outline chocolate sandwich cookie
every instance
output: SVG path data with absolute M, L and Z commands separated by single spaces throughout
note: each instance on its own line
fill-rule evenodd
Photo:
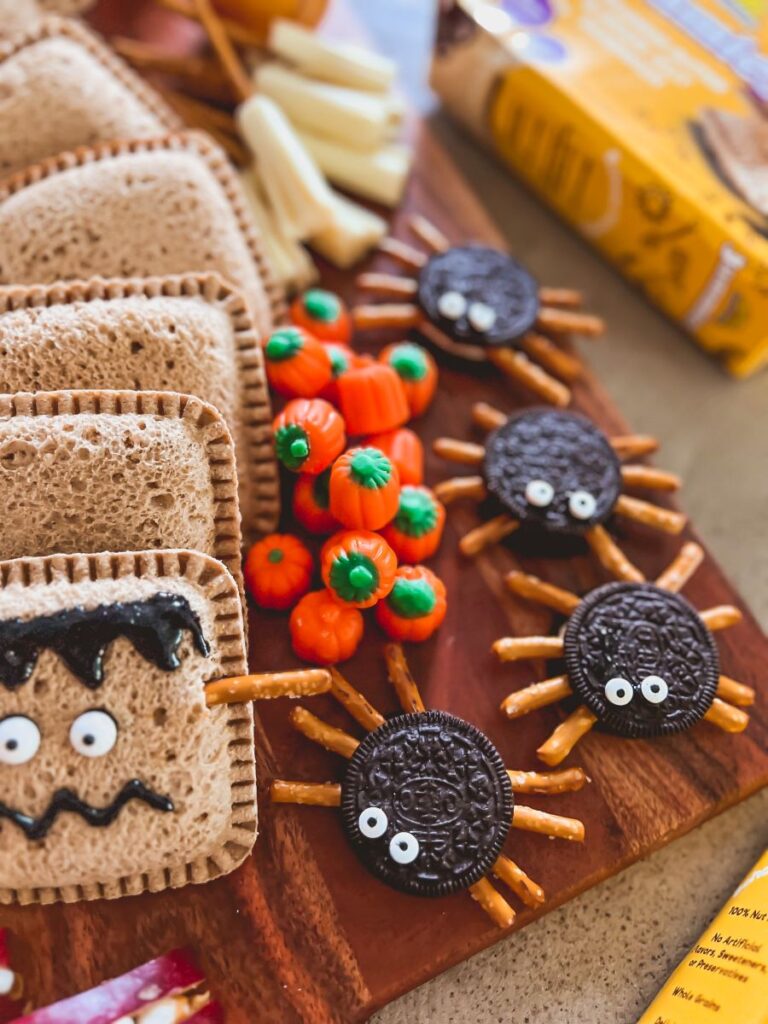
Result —
M 690 727 L 706 715 L 715 697 L 719 676 L 719 658 L 712 634 L 694 608 L 681 596 L 651 584 L 613 583 L 601 586 L 584 598 L 567 623 L 564 638 L 564 652 L 571 688 L 605 728 L 626 737 L 648 737 L 677 733 Z
M 347 838 L 368 869 L 383 882 L 407 893 L 422 896 L 438 896 L 465 889 L 488 873 L 500 853 L 511 825 L 514 804 L 510 782 L 497 749 L 479 729 L 452 715 L 437 710 L 415 714 L 398 715 L 370 733 L 355 750 L 342 785 L 342 818 Z

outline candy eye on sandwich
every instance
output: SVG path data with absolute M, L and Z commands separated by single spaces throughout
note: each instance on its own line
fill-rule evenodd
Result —
M 24 764 L 31 760 L 38 751 L 41 740 L 40 730 L 33 720 L 23 715 L 11 715 L 0 721 L 0 764 L 12 766 Z
M 527 485 L 525 491 L 525 495 L 527 502 L 535 507 L 542 508 L 549 506 L 552 502 L 555 494 L 553 486 L 547 481 L 543 480 L 532 480 Z
M 388 827 L 388 819 L 386 813 L 380 808 L 374 807 L 370 807 L 361 812 L 358 822 L 359 829 L 362 835 L 369 839 L 377 839 L 382 837 L 385 833 Z
M 650 675 L 641 682 L 641 692 L 644 698 L 649 702 L 653 704 L 662 704 L 666 699 L 669 692 L 669 687 L 665 680 L 659 676 L 655 675 Z
M 395 835 L 390 842 L 389 847 L 390 856 L 397 864 L 406 865 L 412 863 L 419 854 L 419 844 L 417 838 L 410 833 L 404 832 L 400 832 Z
M 113 717 L 108 713 L 102 710 L 90 710 L 79 715 L 72 723 L 69 734 L 70 742 L 76 752 L 86 757 L 93 758 L 104 756 L 112 750 L 117 740 L 117 725 Z
M 577 490 L 572 493 L 569 498 L 569 511 L 575 518 L 583 521 L 591 519 L 597 508 L 597 500 L 590 492 L 583 490 Z
M 610 679 L 606 684 L 605 689 L 606 699 L 612 704 L 618 706 L 624 706 L 630 703 L 634 694 L 633 686 L 626 680 L 619 677 Z

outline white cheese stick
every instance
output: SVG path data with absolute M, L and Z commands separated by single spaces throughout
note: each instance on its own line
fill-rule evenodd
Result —
M 393 208 L 400 203 L 411 167 L 412 153 L 410 146 L 399 143 L 392 143 L 374 151 L 366 152 L 355 150 L 299 129 L 299 137 L 321 170 L 333 184 L 363 197 Z
M 236 116 L 240 130 L 248 146 L 254 154 L 260 179 L 284 233 L 295 240 L 303 240 L 318 232 L 332 220 L 334 207 L 333 194 L 321 172 L 283 113 L 273 101 L 266 97 L 255 95 L 238 108 Z
M 309 79 L 275 62 L 262 65 L 255 71 L 254 79 L 258 92 L 273 99 L 294 124 L 316 134 L 334 139 L 356 149 L 376 149 L 392 137 L 402 121 L 403 102 L 394 96 L 381 96 Z
M 296 66 L 300 72 L 310 77 L 352 88 L 376 92 L 387 92 L 394 82 L 396 70 L 394 62 L 362 47 L 351 44 L 333 42 L 320 38 L 312 31 L 292 21 L 279 18 L 272 22 L 268 38 L 267 45 L 273 54 Z
M 334 222 L 309 241 L 310 246 L 339 268 L 346 269 L 357 263 L 380 242 L 387 230 L 387 224 L 382 218 L 356 203 L 335 193 L 336 204 Z

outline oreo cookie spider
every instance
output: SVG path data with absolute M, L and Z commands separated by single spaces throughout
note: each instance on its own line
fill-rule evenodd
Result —
M 508 771 L 491 741 L 472 724 L 442 711 L 426 710 L 400 646 L 392 643 L 384 649 L 390 678 L 404 712 L 386 719 L 334 668 L 327 685 L 319 677 L 315 686 L 271 688 L 262 696 L 302 696 L 329 691 L 368 733 L 362 742 L 349 733 L 325 723 L 303 707 L 292 709 L 291 724 L 309 739 L 350 760 L 341 783 L 309 783 L 274 779 L 270 790 L 273 802 L 339 807 L 344 835 L 369 872 L 385 884 L 409 894 L 432 898 L 467 889 L 499 927 L 510 927 L 516 913 L 487 877 L 493 874 L 528 906 L 537 908 L 545 899 L 544 891 L 502 852 L 511 827 L 574 841 L 584 841 L 584 825 L 579 821 L 515 804 L 514 793 L 559 793 L 581 789 L 587 778 L 580 768 L 550 772 Z
M 645 578 L 616 545 L 604 525 L 614 514 L 677 535 L 687 522 L 683 515 L 622 493 L 628 487 L 672 492 L 681 485 L 677 475 L 644 465 L 622 465 L 620 460 L 647 454 L 658 447 L 654 438 L 637 435 L 607 438 L 592 422 L 579 414 L 547 408 L 532 408 L 509 417 L 482 402 L 472 409 L 475 423 L 489 432 L 484 446 L 441 437 L 434 442 L 435 453 L 450 461 L 482 467 L 482 475 L 447 479 L 436 486 L 435 492 L 445 504 L 463 497 L 480 502 L 491 496 L 504 511 L 464 536 L 459 544 L 464 554 L 473 555 L 525 525 L 551 534 L 583 536 L 601 563 L 616 578 L 639 582 Z
M 550 339 L 573 333 L 589 336 L 600 336 L 605 328 L 601 318 L 580 312 L 581 294 L 571 289 L 541 287 L 525 267 L 503 250 L 479 244 L 451 245 L 441 232 L 421 215 L 410 218 L 409 227 L 429 250 L 428 255 L 394 238 L 385 238 L 379 245 L 380 250 L 416 275 L 411 279 L 384 273 L 364 273 L 357 278 L 358 287 L 380 296 L 406 300 L 399 304 L 359 305 L 351 311 L 357 329 L 418 328 L 431 342 L 453 355 L 472 362 L 490 361 L 509 377 L 552 405 L 567 406 L 571 398 L 568 384 L 583 374 L 580 362 Z
M 687 730 L 703 718 L 727 732 L 743 732 L 750 718 L 742 709 L 754 703 L 754 690 L 721 674 L 713 632 L 739 623 L 742 615 L 736 607 L 723 605 L 699 613 L 678 592 L 702 562 L 704 552 L 696 543 L 687 543 L 656 583 L 616 582 L 597 587 L 583 598 L 520 572 L 511 572 L 505 580 L 510 591 L 568 616 L 562 635 L 548 637 L 501 638 L 492 647 L 502 662 L 539 658 L 564 659 L 567 672 L 509 694 L 500 707 L 508 718 L 515 718 L 575 695 L 580 705 L 552 734 L 536 752 L 551 767 L 561 763 L 577 743 L 596 724 L 613 733 L 630 739 L 664 736 Z

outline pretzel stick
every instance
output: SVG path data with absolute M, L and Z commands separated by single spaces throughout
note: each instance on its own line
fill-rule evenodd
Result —
M 542 305 L 568 309 L 579 309 L 583 304 L 583 296 L 581 292 L 575 289 L 543 286 L 539 290 L 539 301 Z
M 520 346 L 527 355 L 556 377 L 571 383 L 583 375 L 584 369 L 580 361 L 573 356 L 559 348 L 549 339 L 539 334 L 528 332 L 520 341 Z
M 352 757 L 360 742 L 349 734 L 323 721 L 302 707 L 296 707 L 291 712 L 289 718 L 292 725 L 307 738 L 333 752 L 348 758 Z
M 240 61 L 239 57 L 218 16 L 212 6 L 210 0 L 193 0 L 200 21 L 220 62 L 222 69 L 231 83 L 239 100 L 243 101 L 249 98 L 254 90 L 254 86 Z
M 494 922 L 498 927 L 507 928 L 513 924 L 516 915 L 514 910 L 486 878 L 483 878 L 469 887 L 470 894 Z
M 404 266 L 412 270 L 419 270 L 427 263 L 427 257 L 418 250 L 395 238 L 388 236 L 381 240 L 378 246 L 379 250 Z
M 585 539 L 603 567 L 618 579 L 636 582 L 643 582 L 645 578 L 641 572 L 631 563 L 607 532 L 603 526 L 597 524 L 585 533 Z
M 552 814 L 533 808 L 516 804 L 513 815 L 512 826 L 518 829 L 535 832 L 558 838 L 580 842 L 584 840 L 585 832 L 584 825 L 580 820 Z
M 512 770 L 507 771 L 513 791 L 517 793 L 545 793 L 552 794 L 581 790 L 588 778 L 582 768 L 570 768 L 555 772 L 516 771 Z
M 740 610 L 734 606 L 730 605 L 721 605 L 704 610 L 700 613 L 700 617 L 711 631 L 715 631 L 731 627 L 741 622 L 743 616 Z
M 532 637 L 506 637 L 496 640 L 491 648 L 501 661 L 515 661 L 527 659 L 545 658 L 550 659 L 562 657 L 564 646 L 563 638 L 557 637 L 530 636 Z
M 428 248 L 434 252 L 444 252 L 450 247 L 450 243 L 443 233 L 430 221 L 419 213 L 410 217 L 408 221 L 408 225 L 411 230 Z
M 188 125 L 205 131 L 213 137 L 234 163 L 242 167 L 248 166 L 252 160 L 252 154 L 240 140 L 232 118 L 225 112 L 202 102 L 173 91 L 160 88 L 159 90 L 168 103 L 184 121 Z
M 711 706 L 704 716 L 705 719 L 728 733 L 740 733 L 748 726 L 749 717 L 745 712 L 731 705 L 718 697 L 715 697 Z
M 351 312 L 355 326 L 362 330 L 385 328 L 396 328 L 404 330 L 419 326 L 422 319 L 422 313 L 418 307 L 409 303 L 397 304 L 361 305 L 354 307 Z
M 299 669 L 290 672 L 257 674 L 237 677 L 224 678 L 208 684 L 205 690 L 206 704 L 210 707 L 222 704 L 242 703 L 255 700 L 288 697 L 296 698 L 324 693 L 331 689 L 331 675 L 326 669 Z
M 352 717 L 364 728 L 371 732 L 383 724 L 385 719 L 367 700 L 360 692 L 356 690 L 336 668 L 331 668 L 331 691 L 333 695 L 345 708 Z
M 704 552 L 700 545 L 694 542 L 686 542 L 668 568 L 656 579 L 656 585 L 660 588 L 673 593 L 679 592 L 685 585 L 701 564 L 704 557 Z
M 635 458 L 654 453 L 659 449 L 659 443 L 657 439 L 648 435 L 624 435 L 610 439 L 610 443 L 614 450 L 620 458 Z
M 605 323 L 600 317 L 592 315 L 554 307 L 542 306 L 539 310 L 536 323 L 539 329 L 556 333 L 577 333 L 589 337 L 597 337 L 603 334 L 605 329 Z
M 571 592 L 543 581 L 533 575 L 512 569 L 505 577 L 505 583 L 508 589 L 514 594 L 539 603 L 565 615 L 571 614 L 581 602 L 580 598 Z
M 436 484 L 434 488 L 434 493 L 443 504 L 448 504 L 455 500 L 463 498 L 480 502 L 488 496 L 483 479 L 479 476 L 467 476 L 447 479 Z
M 531 685 L 508 695 L 501 704 L 500 709 L 509 719 L 517 718 L 567 698 L 573 693 L 567 675 L 560 675 Z
M 597 720 L 596 716 L 586 707 L 582 705 L 554 730 L 550 737 L 537 750 L 538 757 L 552 767 L 560 764 L 584 735 L 593 727 Z
M 416 712 L 420 713 L 426 710 L 417 685 L 409 669 L 402 646 L 396 643 L 392 643 L 385 646 L 384 652 L 389 678 L 396 691 L 398 698 L 403 709 L 407 713 Z
M 480 465 L 485 459 L 485 446 L 450 438 L 440 437 L 433 442 L 433 451 L 440 457 L 460 464 L 473 465 Z
M 264 33 L 256 33 L 234 21 L 224 18 L 220 18 L 222 26 L 232 42 L 251 48 L 257 49 L 261 47 L 265 41 L 268 23 L 265 17 L 264 22 Z M 154 0 L 159 6 L 199 22 L 201 18 L 194 4 L 194 0 Z M 249 16 L 253 16 L 256 12 L 252 10 Z
M 687 517 L 681 513 L 654 505 L 648 502 L 623 494 L 618 497 L 614 509 L 615 513 L 633 521 L 652 527 L 674 535 L 679 534 L 686 524 Z
M 466 556 L 470 557 L 477 554 L 486 547 L 499 542 L 514 532 L 519 528 L 520 523 L 505 514 L 501 514 L 469 532 L 463 536 L 459 543 L 460 551 Z
M 682 483 L 680 477 L 674 473 L 652 467 L 641 465 L 627 465 L 622 467 L 621 472 L 622 480 L 625 486 L 651 489 L 665 491 L 674 491 L 679 489 Z
M 487 403 L 483 402 L 478 402 L 473 405 L 472 410 L 472 418 L 474 423 L 482 429 L 487 431 L 491 431 L 498 428 L 508 421 L 508 417 L 506 414 Z
M 161 48 L 145 42 L 124 37 L 113 37 L 110 42 L 117 53 L 139 70 L 156 72 L 181 78 L 188 82 L 190 88 L 195 87 L 196 94 L 202 94 L 213 100 L 230 101 L 232 97 L 229 81 L 221 72 L 217 64 L 206 58 L 189 55 L 183 56 L 166 52 Z
M 291 803 L 309 805 L 335 807 L 341 804 L 341 785 L 332 783 L 303 783 L 294 781 L 274 780 L 271 785 L 270 795 L 273 803 Z
M 560 407 L 568 406 L 571 396 L 570 391 L 566 386 L 529 360 L 523 353 L 500 347 L 488 349 L 487 358 L 508 377 L 527 388 L 547 403 Z
M 722 675 L 719 677 L 716 695 L 725 702 L 742 707 L 753 706 L 755 698 L 755 693 L 754 689 L 726 676 Z
M 525 874 L 519 866 L 509 858 L 502 855 L 497 859 L 492 868 L 493 874 L 510 888 L 526 906 L 534 909 L 544 903 L 545 897 L 543 889 Z
M 418 286 L 415 280 L 390 274 L 371 272 L 359 274 L 355 281 L 359 290 L 372 291 L 384 297 L 409 298 L 416 294 Z

